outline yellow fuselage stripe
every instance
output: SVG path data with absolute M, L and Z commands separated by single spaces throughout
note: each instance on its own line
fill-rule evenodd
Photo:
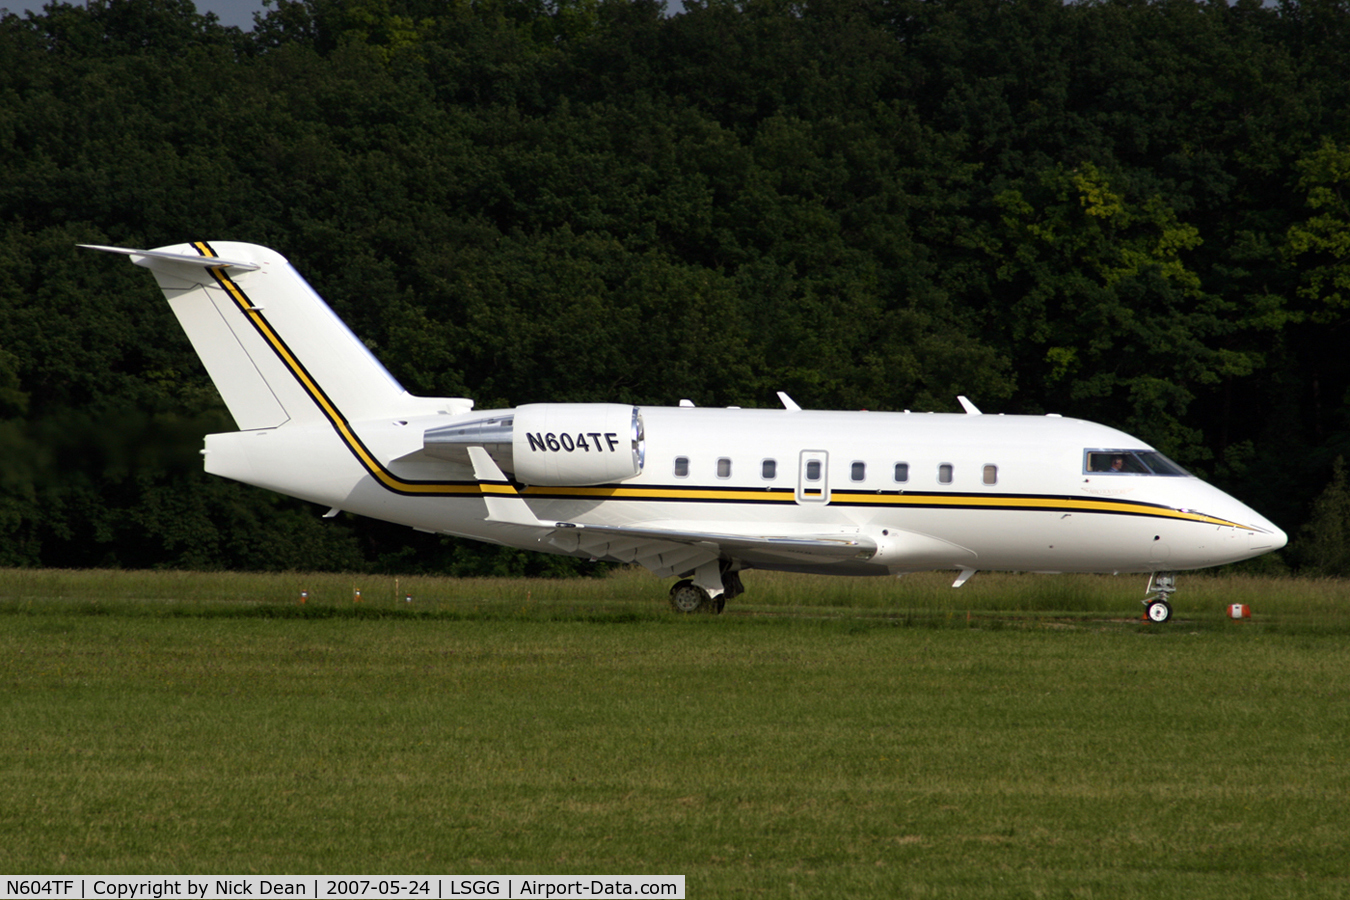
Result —
M 345 418 L 291 352 L 266 319 L 222 268 L 211 268 L 211 272 L 219 283 L 315 404 L 326 416 L 344 443 L 368 472 L 387 488 L 402 493 L 437 495 L 476 495 L 481 493 L 480 485 L 437 482 L 416 482 L 403 480 L 389 472 L 368 450 Z M 216 256 L 203 241 L 193 244 L 203 256 Z
M 478 495 L 489 494 L 531 498 L 724 502 L 794 504 L 797 498 L 791 490 L 710 490 L 694 488 L 610 486 L 588 487 L 528 487 L 519 492 L 511 484 L 406 481 L 394 475 L 368 450 L 341 413 L 264 317 L 220 266 L 208 269 L 305 392 L 328 419 L 347 448 L 382 486 L 399 493 L 432 496 Z M 1193 512 L 1152 505 L 1041 496 L 1032 498 L 988 497 L 966 495 L 836 492 L 833 498 L 837 504 L 880 506 L 896 508 L 933 507 L 1002 509 L 1008 511 L 1072 511 L 1151 516 L 1250 529 L 1246 526 Z M 192 244 L 204 258 L 217 256 L 204 241 Z

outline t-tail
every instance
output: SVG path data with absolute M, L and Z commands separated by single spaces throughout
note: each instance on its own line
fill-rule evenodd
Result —
M 310 425 L 326 422 L 341 432 L 349 421 L 426 411 L 429 402 L 448 412 L 465 412 L 472 408 L 472 401 L 422 398 L 410 396 L 279 252 L 250 243 L 200 241 L 147 250 L 81 245 L 90 248 L 129 255 L 133 263 L 150 269 L 240 430 L 272 429 L 290 423 Z

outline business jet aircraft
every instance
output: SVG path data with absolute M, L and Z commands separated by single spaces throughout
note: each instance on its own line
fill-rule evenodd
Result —
M 963 414 L 808 411 L 780 392 L 781 409 L 653 407 L 624 404 L 544 403 L 476 412 L 470 399 L 417 397 L 407 393 L 283 257 L 274 250 L 246 243 L 197 242 L 147 250 L 81 245 L 124 255 L 153 273 L 240 430 L 205 436 L 205 471 L 330 507 L 434 532 L 534 550 L 642 565 L 661 577 L 680 576 L 669 597 L 676 611 L 719 611 L 743 590 L 739 572 L 753 568 L 846 575 L 883 575 L 935 569 L 955 569 L 957 588 L 979 570 L 1150 573 L 1146 616 L 1157 623 L 1169 620 L 1176 572 L 1238 561 L 1285 546 L 1285 533 L 1247 506 L 1191 475 L 1139 440 L 1107 426 L 1062 417 L 984 415 L 962 396 Z

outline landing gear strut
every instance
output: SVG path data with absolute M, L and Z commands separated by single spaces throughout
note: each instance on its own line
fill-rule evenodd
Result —
M 744 587 L 737 571 L 731 570 L 734 561 L 716 560 L 705 564 L 695 571 L 694 579 L 684 579 L 672 586 L 670 593 L 670 605 L 674 611 L 687 614 L 700 612 L 718 614 L 723 612 L 727 600 L 732 599 L 744 593 Z
M 702 612 L 716 614 L 721 613 L 725 605 L 725 594 L 715 599 L 711 598 L 706 590 L 689 579 L 683 579 L 671 587 L 669 602 L 674 611 L 687 614 Z
M 1172 615 L 1172 610 L 1169 600 L 1170 596 L 1176 591 L 1176 574 L 1172 572 L 1154 572 L 1151 576 L 1147 591 L 1149 595 L 1143 602 L 1146 607 L 1146 616 L 1149 621 L 1156 623 L 1163 623 L 1169 621 Z

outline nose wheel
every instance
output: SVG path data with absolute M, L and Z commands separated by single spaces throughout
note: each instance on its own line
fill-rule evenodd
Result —
M 1172 608 L 1169 601 L 1171 596 L 1176 590 L 1176 575 L 1172 572 L 1154 572 L 1151 576 L 1147 592 L 1149 596 L 1143 601 L 1146 606 L 1146 618 L 1150 621 L 1156 623 L 1164 623 L 1170 620 L 1172 616 Z

